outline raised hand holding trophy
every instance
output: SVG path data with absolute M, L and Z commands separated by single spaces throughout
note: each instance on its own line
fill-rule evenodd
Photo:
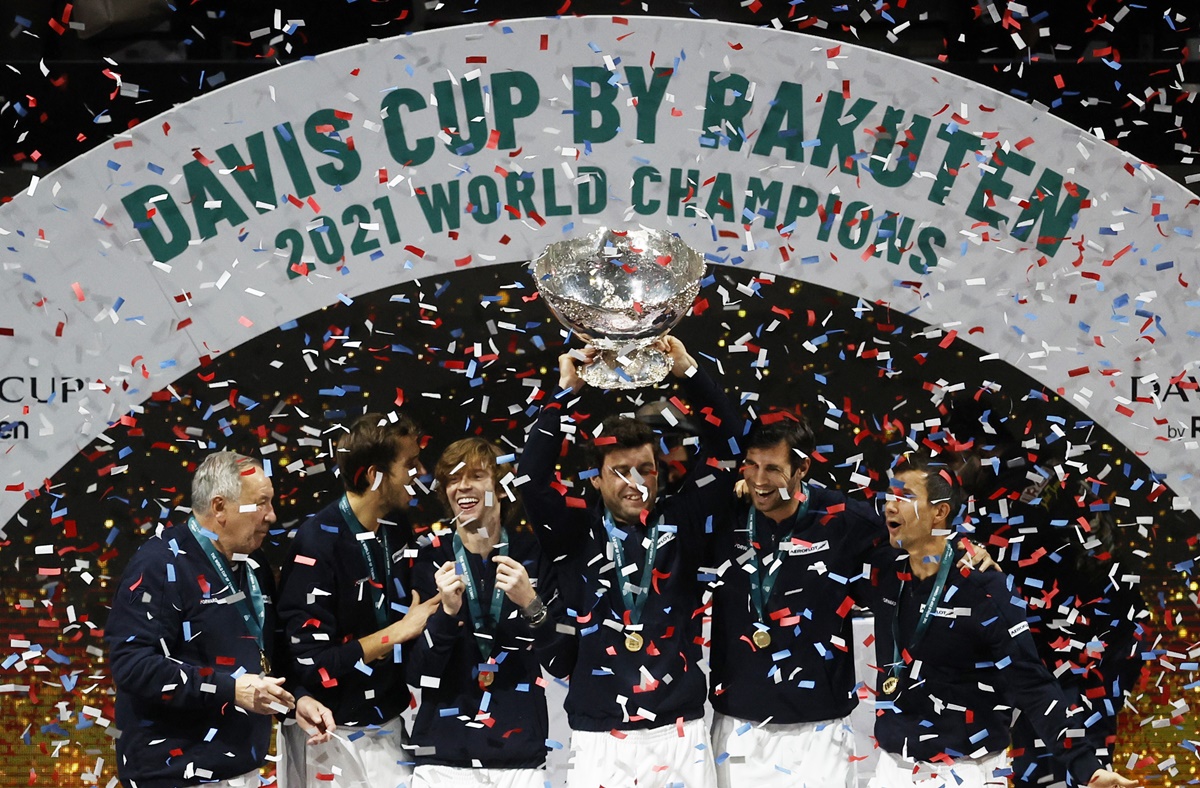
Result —
M 580 369 L 580 375 L 588 385 L 609 389 L 632 389 L 659 383 L 671 369 L 671 357 L 655 347 L 657 340 L 669 332 L 685 315 L 695 300 L 705 268 L 702 255 L 666 231 L 640 229 L 623 231 L 602 228 L 586 236 L 553 243 L 531 264 L 537 288 L 558 320 L 598 350 L 592 362 Z

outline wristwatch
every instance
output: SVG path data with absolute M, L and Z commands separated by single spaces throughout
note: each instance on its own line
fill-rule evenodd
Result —
M 548 609 L 540 597 L 535 596 L 535 598 L 531 603 L 521 610 L 521 614 L 531 627 L 537 627 L 543 624 L 548 619 L 549 613 Z

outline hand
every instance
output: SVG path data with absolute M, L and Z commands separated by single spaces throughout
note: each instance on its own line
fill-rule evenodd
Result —
M 747 497 L 749 493 L 749 484 L 743 479 L 739 479 L 735 482 L 734 489 L 735 495 L 740 499 Z
M 1000 567 L 984 547 L 964 537 L 960 542 L 960 546 L 965 552 L 965 556 L 959 561 L 959 566 L 980 571 L 1001 571 Z
M 697 367 L 697 362 L 688 352 L 683 342 L 673 336 L 668 334 L 655 341 L 655 348 L 671 357 L 673 364 L 670 374 L 680 378 L 686 377 L 692 368 Z
M 398 638 L 399 642 L 407 642 L 413 640 L 424 631 L 428 619 L 443 601 L 440 594 L 435 595 L 427 601 L 421 601 L 419 593 L 414 589 L 408 611 L 401 620 L 392 625 L 399 629 Z
M 560 372 L 559 385 L 560 390 L 569 389 L 576 394 L 583 387 L 584 383 L 578 372 L 580 365 L 590 364 L 594 359 L 597 352 L 595 348 L 587 346 L 581 351 L 573 351 L 560 355 L 558 359 Z
M 266 715 L 290 711 L 295 705 L 294 697 L 283 688 L 284 678 L 246 673 L 235 680 L 235 705 L 252 713 Z
M 532 585 L 526 568 L 520 563 L 508 556 L 497 555 L 492 558 L 497 565 L 496 572 L 496 585 L 504 590 L 507 597 L 516 605 L 523 610 L 538 597 Z
M 1137 785 L 1136 781 L 1123 777 L 1116 773 L 1105 769 L 1099 769 L 1094 772 L 1088 784 L 1087 788 L 1133 788 Z
M 447 615 L 453 617 L 457 616 L 461 608 L 465 585 L 462 575 L 457 574 L 456 562 L 449 561 L 442 564 L 440 568 L 435 572 L 435 581 L 440 595 L 442 608 Z
M 327 743 L 331 738 L 336 726 L 332 713 L 326 706 L 311 696 L 305 696 L 296 701 L 296 721 L 308 735 L 307 744 L 311 745 Z
M 412 601 L 406 614 L 402 619 L 358 640 L 363 652 L 363 661 L 368 664 L 382 658 L 392 656 L 395 644 L 408 642 L 414 639 L 424 631 L 426 622 L 441 602 L 440 594 L 422 603 L 418 592 L 414 591 Z

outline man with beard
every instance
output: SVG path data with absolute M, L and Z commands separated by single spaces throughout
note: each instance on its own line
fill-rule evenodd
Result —
M 877 548 L 887 549 L 882 518 L 868 502 L 807 482 L 816 442 L 807 421 L 787 411 L 770 411 L 759 416 L 748 437 L 741 472 L 744 500 L 734 507 L 731 531 L 723 530 L 714 545 L 717 580 L 714 584 L 710 700 L 714 709 L 713 744 L 721 758 L 716 771 L 721 788 L 805 785 L 844 788 L 856 787 L 854 737 L 849 718 L 856 704 L 851 611 L 856 602 L 854 587 Z
M 342 786 L 396 785 L 411 773 L 412 755 L 404 753 L 405 733 L 400 715 L 411 698 L 405 679 L 402 646 L 417 637 L 439 602 L 410 592 L 412 567 L 417 551 L 404 512 L 415 495 L 414 484 L 424 470 L 419 458 L 421 432 L 407 416 L 371 414 L 359 417 L 337 443 L 337 462 L 345 492 L 299 527 L 289 557 L 282 570 L 279 609 L 292 653 L 290 672 L 332 710 L 337 727 L 350 732 L 317 747 L 301 748 L 298 735 L 285 729 L 288 788 L 326 786 L 335 774 Z

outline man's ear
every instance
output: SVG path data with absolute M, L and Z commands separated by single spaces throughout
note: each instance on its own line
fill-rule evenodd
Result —
M 811 459 L 806 457 L 801 462 L 797 468 L 795 473 L 799 473 L 799 478 L 802 480 L 807 478 L 811 465 Z
M 376 465 L 369 465 L 364 473 L 367 483 L 367 491 L 375 490 L 382 482 L 384 475 Z
M 210 508 L 212 515 L 217 521 L 223 525 L 228 516 L 229 510 L 229 504 L 223 496 L 217 495 L 212 498 Z
M 600 488 L 600 474 L 598 473 L 588 478 L 593 488 L 599 490 Z
M 943 527 L 948 528 L 951 508 L 949 502 L 943 501 L 934 505 L 932 511 L 935 528 L 937 528 L 939 524 Z

